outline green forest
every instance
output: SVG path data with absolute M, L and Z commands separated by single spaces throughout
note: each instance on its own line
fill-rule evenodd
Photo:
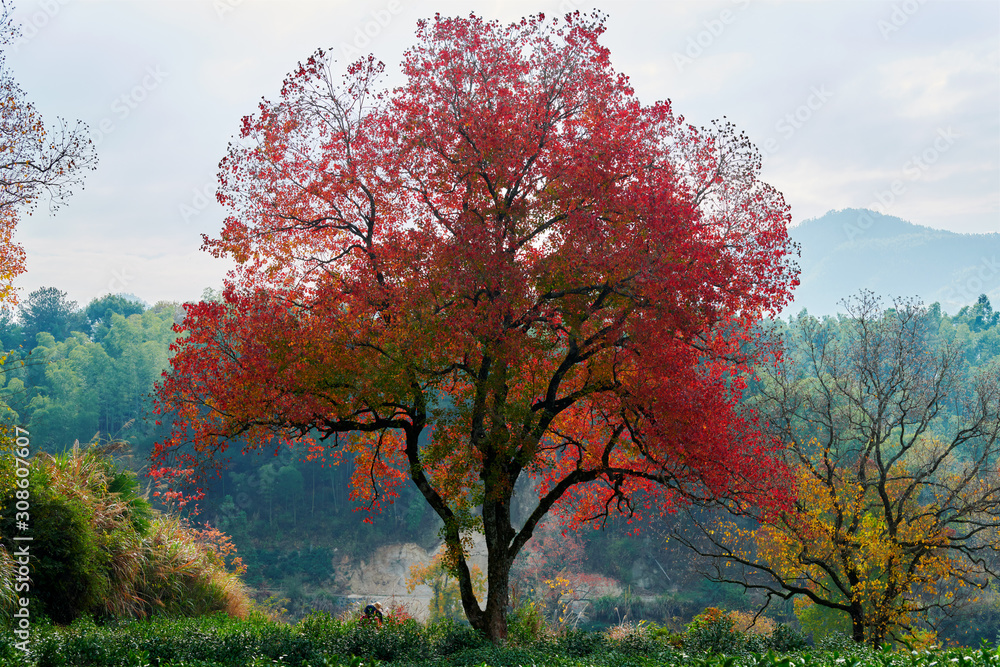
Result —
M 141 510 L 137 525 L 150 522 L 149 512 L 174 509 L 157 501 L 156 487 L 146 475 L 153 443 L 170 428 L 151 413 L 153 388 L 166 366 L 183 307 L 175 303 L 146 304 L 135 297 L 109 294 L 80 308 L 55 287 L 30 293 L 16 313 L 5 312 L 0 337 L 7 352 L 0 395 L 9 408 L 6 420 L 30 432 L 35 456 L 42 452 L 55 457 L 53 465 L 65 469 L 75 459 L 127 481 L 119 491 Z M 412 541 L 430 550 L 439 542 L 440 522 L 412 489 L 404 487 L 397 501 L 366 523 L 367 509 L 349 498 L 350 458 L 332 466 L 305 459 L 301 452 L 284 449 L 269 455 L 235 455 L 226 462 L 223 475 L 210 481 L 196 511 L 183 510 L 194 529 L 217 528 L 229 537 L 242 563 L 247 596 L 289 621 L 298 621 L 317 611 L 338 614 L 350 607 L 346 582 L 337 579 L 335 563 L 368 559 L 378 546 Z M 609 521 L 603 530 L 562 533 L 557 524 L 548 524 L 520 557 L 515 569 L 522 604 L 533 604 L 546 623 L 581 629 L 607 628 L 625 620 L 650 622 L 677 634 L 707 609 L 721 608 L 741 613 L 756 612 L 764 599 L 732 582 L 712 581 L 711 560 L 669 538 L 690 516 L 681 511 L 673 520 L 648 524 L 637 534 L 623 521 Z M 960 351 L 962 377 L 969 377 L 997 362 L 1000 351 L 1000 317 L 985 296 L 951 317 L 935 304 L 918 312 L 929 333 L 926 341 L 932 354 L 951 346 Z M 937 640 L 964 645 L 995 639 L 1000 629 L 1000 600 L 992 586 L 952 609 L 936 610 Z M 772 602 L 764 616 L 816 641 L 849 628 L 837 614 L 797 613 L 791 604 Z M 767 324 L 771 332 L 786 339 L 801 326 L 817 326 L 832 340 L 845 336 L 852 319 L 846 315 L 818 320 L 805 313 Z M 95 583 L 70 612 L 63 603 L 40 612 L 59 622 L 116 615 L 95 594 L 103 588 Z M 437 577 L 437 619 L 463 619 L 454 584 L 441 572 L 424 576 L 428 582 Z M 619 583 L 622 595 L 587 598 L 588 587 L 605 579 Z M 797 367 L 808 367 L 806 350 L 789 346 L 788 357 Z M 564 619 L 575 599 L 587 605 L 572 623 Z M 165 515 L 156 519 L 156 530 L 185 530 L 169 522 Z M 745 399 L 752 403 L 764 385 L 752 386 Z M 12 531 L 9 513 L 5 511 L 4 535 Z M 942 413 L 934 424 L 946 426 L 951 416 Z M 37 485 L 57 487 L 38 476 Z

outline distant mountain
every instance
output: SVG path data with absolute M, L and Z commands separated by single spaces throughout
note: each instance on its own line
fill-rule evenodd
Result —
M 1000 306 L 1000 234 L 962 234 L 915 225 L 898 218 L 863 209 L 847 209 L 829 212 L 818 218 L 807 220 L 789 230 L 790 236 L 801 245 L 801 283 L 794 293 L 794 304 L 785 310 L 785 315 L 797 313 L 804 308 L 812 315 L 825 315 L 843 312 L 842 299 L 866 288 L 885 298 L 917 296 L 927 305 L 938 302 L 945 313 L 954 315 L 962 307 L 975 302 L 980 294 L 986 293 L 995 307 Z

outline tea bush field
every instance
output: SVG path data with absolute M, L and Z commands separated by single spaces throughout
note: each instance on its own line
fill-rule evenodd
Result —
M 0 639 L 0 665 L 34 667 L 297 667 L 393 665 L 476 667 L 554 666 L 559 667 L 644 667 L 663 666 L 722 667 L 934 667 L 1000 665 L 1000 652 L 994 647 L 924 651 L 875 651 L 845 644 L 838 650 L 803 650 L 779 654 L 773 650 L 732 654 L 699 653 L 683 646 L 683 638 L 653 632 L 611 633 L 570 632 L 553 636 L 545 636 L 524 645 L 498 647 L 486 642 L 467 626 L 452 622 L 421 625 L 410 619 L 388 620 L 383 627 L 316 614 L 293 626 L 258 616 L 242 621 L 221 615 L 191 619 L 160 619 L 109 623 L 101 626 L 86 618 L 67 627 L 46 626 L 34 630 L 28 655 L 14 647 L 17 640 L 8 629 Z

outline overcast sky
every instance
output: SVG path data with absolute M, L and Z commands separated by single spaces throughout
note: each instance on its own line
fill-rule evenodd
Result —
M 508 22 L 530 13 L 556 14 L 599 7 L 608 15 L 605 37 L 615 69 L 628 75 L 643 103 L 670 98 L 676 111 L 698 126 L 725 115 L 746 132 L 766 156 L 763 177 L 786 195 L 796 223 L 837 208 L 868 207 L 923 225 L 967 233 L 1000 232 L 1000 1 L 881 1 L 760 2 L 753 0 L 650 2 L 562 0 L 482 2 L 430 2 L 423 0 L 172 0 L 17 0 L 15 16 L 22 22 L 22 40 L 8 49 L 8 67 L 50 124 L 58 117 L 84 120 L 92 130 L 101 163 L 66 206 L 51 216 L 43 206 L 20 224 L 18 237 L 28 253 L 28 271 L 19 281 L 22 297 L 39 286 L 57 286 L 82 305 L 106 292 L 132 292 L 148 302 L 197 299 L 205 287 L 219 287 L 228 266 L 200 251 L 201 234 L 217 235 L 224 213 L 214 202 L 215 169 L 243 115 L 253 112 L 262 95 L 274 99 L 286 73 L 321 46 L 345 63 L 371 51 L 395 73 L 419 18 L 471 12 Z

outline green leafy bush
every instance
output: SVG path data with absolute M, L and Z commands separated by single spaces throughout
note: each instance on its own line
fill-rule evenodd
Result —
M 735 629 L 733 620 L 722 610 L 710 606 L 688 624 L 684 640 L 684 648 L 689 651 L 697 653 L 724 654 L 737 654 L 744 651 L 746 643 L 743 634 Z
M 31 526 L 33 540 L 31 544 L 32 589 L 30 594 L 32 616 L 47 615 L 58 623 L 70 623 L 81 615 L 96 608 L 109 589 L 108 575 L 109 555 L 101 550 L 102 544 L 91 525 L 92 517 L 88 507 L 54 488 L 47 470 L 40 466 L 33 466 L 28 477 L 31 496 Z M 0 502 L 0 535 L 9 536 L 15 534 L 14 511 L 8 511 L 16 501 L 11 490 Z
M 468 623 L 463 623 L 449 618 L 445 618 L 428 625 L 426 631 L 434 654 L 441 656 L 448 656 L 463 650 L 478 648 L 486 644 L 487 640 L 480 632 L 471 627 Z
M 508 641 L 515 646 L 524 646 L 534 644 L 546 636 L 547 630 L 544 615 L 544 607 L 540 602 L 528 600 L 517 604 L 507 618 Z
M 113 622 L 99 627 L 85 616 L 70 626 L 44 632 L 34 641 L 38 667 L 116 667 L 123 665 L 205 664 L 221 667 L 246 667 L 258 659 L 277 660 L 290 665 L 321 664 L 322 654 L 315 643 L 295 628 L 256 617 L 248 621 L 237 621 L 224 615 L 195 619 L 158 619 L 154 621 Z
M 660 644 L 650 636 L 649 627 L 643 621 L 636 624 L 626 621 L 607 629 L 607 643 L 609 648 L 626 655 L 640 655 L 653 653 L 660 648 Z
M 735 655 L 701 655 L 676 650 L 655 639 L 655 629 L 645 625 L 631 626 L 631 645 L 616 639 L 599 640 L 601 633 L 575 632 L 548 638 L 532 646 L 496 646 L 484 641 L 446 653 L 442 647 L 456 648 L 471 637 L 460 624 L 420 626 L 406 617 L 378 626 L 359 623 L 355 619 L 316 614 L 292 626 L 253 613 L 246 622 L 220 614 L 198 618 L 113 621 L 103 626 L 84 616 L 69 627 L 41 626 L 35 636 L 33 660 L 24 667 L 315 667 L 326 665 L 367 665 L 388 663 L 403 666 L 489 666 L 542 665 L 549 667 L 847 667 L 932 667 L 936 665 L 1000 666 L 998 649 L 877 652 L 862 647 L 849 653 L 816 651 L 779 655 L 765 651 Z M 0 635 L 0 665 L 23 665 L 20 654 L 11 648 L 8 637 Z M 441 642 L 441 636 L 452 636 L 453 643 Z M 346 650 L 352 643 L 357 653 Z
M 211 529 L 195 530 L 175 518 L 154 512 L 148 502 L 138 495 L 138 481 L 133 473 L 119 469 L 109 457 L 121 443 L 95 442 L 85 449 L 78 446 L 56 457 L 42 453 L 33 460 L 28 479 L 31 502 L 32 561 L 31 615 L 35 618 L 46 616 L 58 624 L 68 624 L 87 614 L 99 619 L 156 615 L 194 615 L 223 611 L 235 616 L 247 616 L 251 600 L 238 576 L 240 569 L 226 535 Z M 14 489 L 0 498 L 0 537 L 15 533 Z M 9 562 L 0 552 L 0 612 Z
M 768 638 L 767 647 L 771 650 L 781 653 L 787 653 L 806 649 L 809 645 L 805 637 L 800 633 L 796 631 L 786 624 L 779 624 L 774 630 Z
M 569 630 L 556 638 L 555 646 L 559 654 L 574 657 L 585 657 L 601 651 L 606 645 L 606 637 L 600 633 L 577 630 Z

